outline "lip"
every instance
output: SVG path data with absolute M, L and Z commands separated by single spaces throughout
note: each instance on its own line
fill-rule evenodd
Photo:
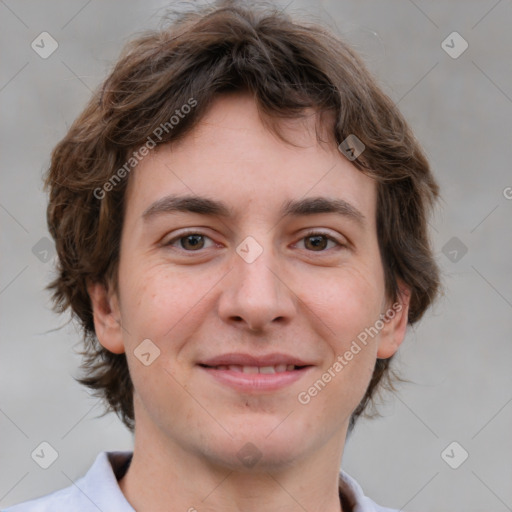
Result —
M 220 383 L 240 392 L 251 393 L 270 392 L 279 390 L 289 386 L 303 377 L 312 370 L 314 366 L 296 357 L 284 354 L 273 353 L 262 356 L 256 356 L 238 353 L 233 353 L 217 356 L 199 363 L 198 367 Z M 270 374 L 260 373 L 244 373 L 234 370 L 213 368 L 217 366 L 239 365 L 244 366 L 258 366 L 258 367 L 279 365 L 280 364 L 293 365 L 301 367 L 293 370 Z
M 291 371 L 286 371 L 281 373 L 269 374 L 262 374 L 258 373 L 252 374 L 247 374 L 227 369 L 221 370 L 209 367 L 199 366 L 200 369 L 208 374 L 222 384 L 230 387 L 240 392 L 270 392 L 279 390 L 292 384 L 300 379 L 314 367 L 310 366 L 305 367 Z
M 217 356 L 200 362 L 199 364 L 207 366 L 235 365 L 246 366 L 256 366 L 260 367 L 265 366 L 272 366 L 282 364 L 300 366 L 310 366 L 312 363 L 304 361 L 294 356 L 280 353 L 274 353 L 258 356 L 241 353 L 228 353 L 226 354 Z

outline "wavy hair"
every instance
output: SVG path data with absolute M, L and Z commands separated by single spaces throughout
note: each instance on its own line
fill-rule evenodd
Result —
M 377 235 L 384 268 L 387 297 L 393 302 L 398 296 L 398 282 L 403 280 L 411 289 L 408 324 L 417 322 L 435 298 L 439 287 L 439 273 L 429 241 L 427 219 L 438 195 L 438 188 L 423 152 L 393 101 L 383 92 L 350 46 L 322 25 L 296 20 L 275 6 L 242 4 L 236 1 L 222 1 L 212 5 L 191 8 L 175 15 L 158 29 L 146 32 L 127 44 L 109 75 L 95 92 L 86 107 L 54 149 L 45 179 L 45 188 L 49 193 L 47 223 L 58 253 L 57 276 L 49 285 L 55 310 L 61 312 L 69 308 L 82 329 L 84 342 L 82 369 L 86 372 L 78 381 L 104 400 L 107 412 L 113 410 L 130 430 L 134 431 L 133 387 L 125 355 L 111 353 L 101 346 L 96 338 L 87 281 L 101 282 L 117 290 L 117 273 L 128 176 L 120 180 L 106 192 L 105 184 L 115 177 L 138 149 L 185 104 L 193 97 L 197 103 L 172 129 L 163 130 L 157 144 L 175 141 L 192 130 L 218 95 L 227 91 L 245 90 L 252 94 L 268 127 L 280 136 L 278 120 L 302 117 L 306 109 L 313 109 L 338 145 L 352 134 L 364 143 L 365 151 L 351 163 L 377 181 Z M 378 359 L 366 393 L 351 417 L 349 431 L 380 388 L 394 389 L 393 384 L 400 377 L 390 368 L 390 359 Z

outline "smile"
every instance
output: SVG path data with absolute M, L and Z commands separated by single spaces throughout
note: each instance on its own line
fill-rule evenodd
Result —
M 219 363 L 231 363 L 229 364 L 211 364 L 218 362 L 213 360 L 197 365 L 201 370 L 223 386 L 233 389 L 239 392 L 252 393 L 271 392 L 286 388 L 299 380 L 315 366 L 304 364 L 295 364 L 303 361 L 285 362 L 281 361 L 271 365 L 270 359 L 284 359 L 275 355 L 267 357 L 265 362 L 258 361 L 254 358 L 237 355 L 230 355 L 222 361 L 217 357 Z
M 283 372 L 296 370 L 298 367 L 292 364 L 287 365 L 285 364 L 280 364 L 272 366 L 260 366 L 262 367 L 255 366 L 229 365 L 221 365 L 213 367 L 209 367 L 218 370 L 226 370 L 248 374 L 254 374 L 258 373 L 263 374 L 268 374 L 283 373 Z

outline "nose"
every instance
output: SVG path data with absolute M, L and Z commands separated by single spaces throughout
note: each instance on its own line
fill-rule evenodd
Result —
M 251 331 L 263 332 L 277 324 L 285 325 L 290 322 L 296 311 L 296 297 L 293 291 L 289 286 L 286 274 L 270 249 L 264 249 L 262 253 L 253 261 L 244 258 L 237 253 L 233 255 L 233 268 L 224 282 L 224 287 L 219 302 L 218 312 L 223 321 L 246 328 Z

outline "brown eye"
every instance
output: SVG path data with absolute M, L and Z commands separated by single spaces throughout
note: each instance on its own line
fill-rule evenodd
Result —
M 336 248 L 340 249 L 346 246 L 337 240 L 329 234 L 320 232 L 311 232 L 300 240 L 304 240 L 304 245 L 305 249 L 311 252 L 327 252 L 329 249 L 338 247 Z M 334 244 L 329 247 L 329 243 Z
M 204 239 L 203 235 L 195 234 L 187 235 L 180 238 L 180 244 L 183 249 L 190 250 L 195 250 L 203 248 L 204 244 Z
M 320 250 L 320 251 L 326 248 L 328 241 L 327 237 L 324 235 L 313 235 L 311 236 L 305 237 L 305 241 L 306 240 L 310 242 L 309 245 L 306 241 L 305 247 L 309 249 L 316 250 L 314 251 Z
M 188 233 L 183 233 L 175 237 L 162 245 L 166 247 L 170 247 L 174 249 L 181 250 L 187 252 L 198 252 L 202 249 L 206 249 L 214 243 L 208 236 L 197 232 L 190 232 Z M 207 244 L 207 240 L 210 241 L 210 245 L 205 245 Z

